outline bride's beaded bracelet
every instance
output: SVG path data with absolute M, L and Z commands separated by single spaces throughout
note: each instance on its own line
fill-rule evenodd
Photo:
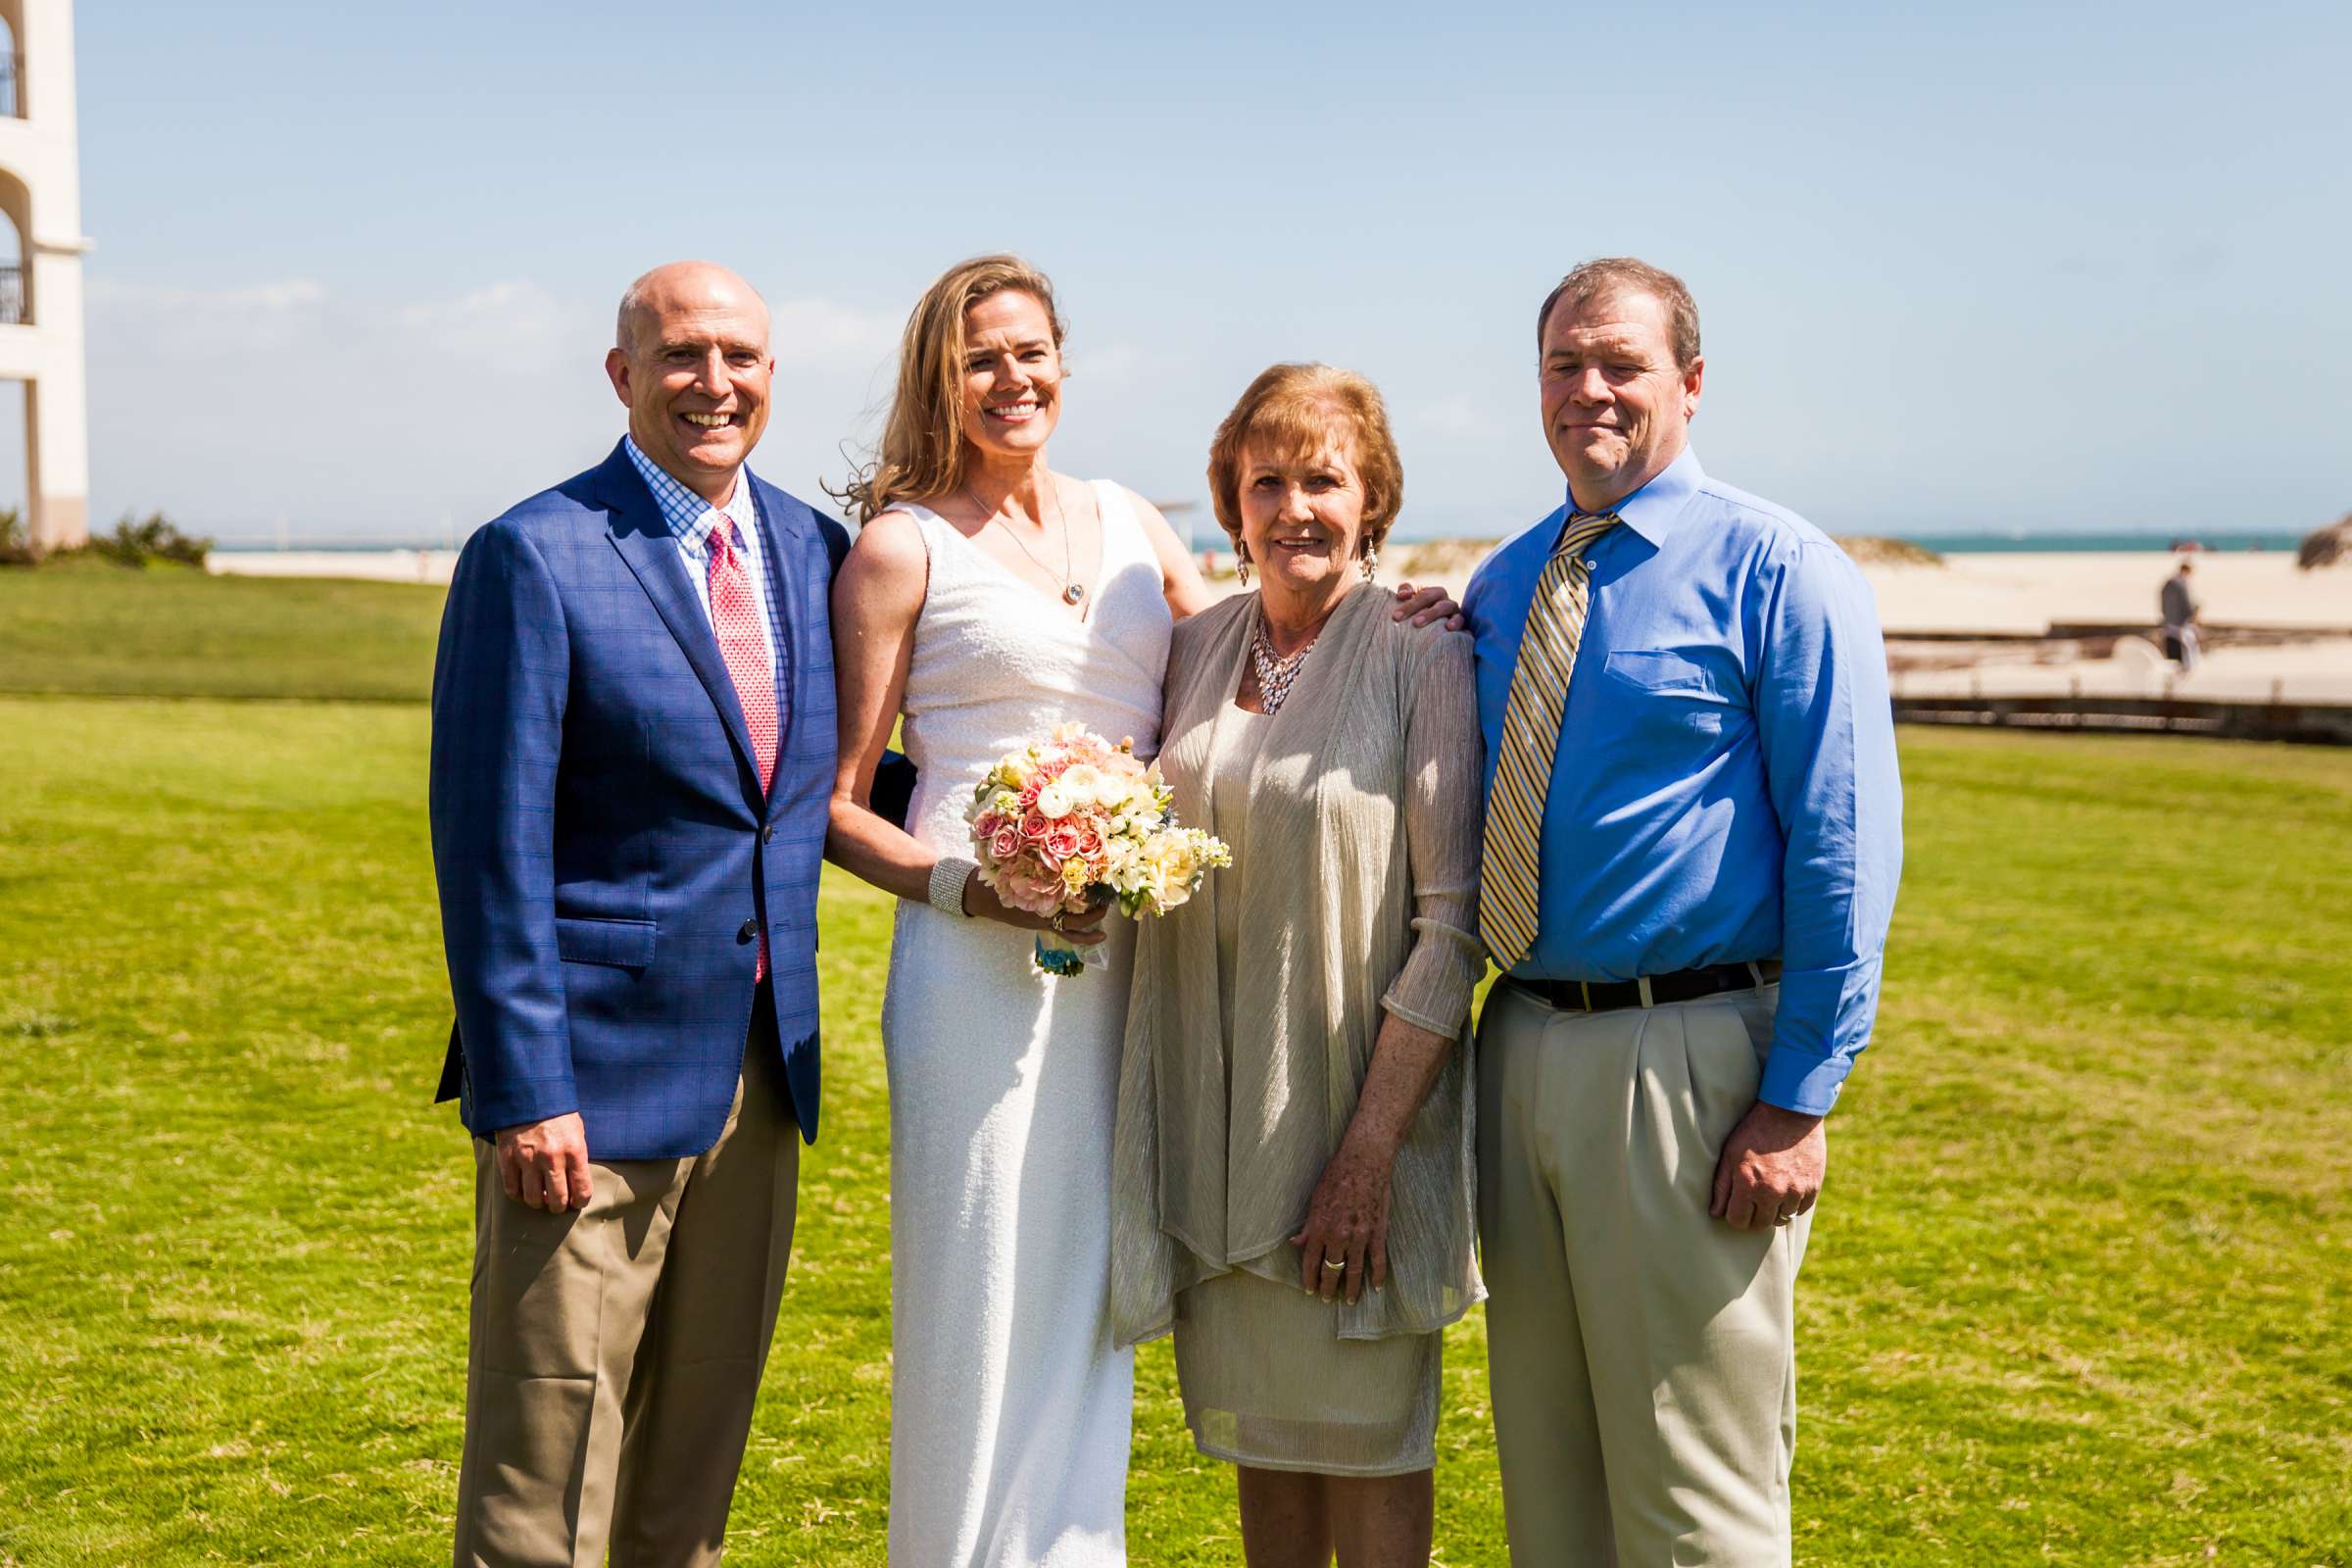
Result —
M 940 911 L 967 918 L 969 913 L 964 905 L 964 894 L 970 875 L 978 869 L 978 861 L 967 857 L 942 856 L 935 864 L 928 882 L 928 902 Z

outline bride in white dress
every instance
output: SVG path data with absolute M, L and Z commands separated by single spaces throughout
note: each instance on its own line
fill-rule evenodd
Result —
M 972 871 L 963 809 L 976 783 L 1003 754 L 1068 720 L 1154 755 L 1171 621 L 1211 602 L 1186 549 L 1154 508 L 1117 485 L 1054 474 L 1045 454 L 1060 409 L 1062 331 L 1048 280 L 1011 257 L 985 257 L 954 268 L 917 304 L 903 343 L 898 391 L 877 462 L 850 487 L 864 526 L 835 584 L 833 610 L 843 760 L 827 850 L 835 861 L 900 897 L 882 1027 L 891 1095 L 894 1383 L 890 1559 L 910 1568 L 1087 1568 L 1121 1563 L 1133 1362 L 1111 1345 L 1107 1319 L 1110 1139 L 1128 986 L 1129 931 L 1069 920 L 1069 937 L 1108 956 L 1067 981 L 1047 980 L 1030 963 L 1037 918 L 1005 907 Z M 919 778 L 903 832 L 868 808 L 870 785 L 896 720 Z
M 1129 981 L 1130 928 L 1098 916 L 1063 923 L 1069 942 L 1101 949 L 1107 962 L 1052 982 L 1030 963 L 1038 918 L 1006 907 L 977 877 L 962 812 L 976 783 L 1002 755 L 1068 720 L 1155 755 L 1171 623 L 1213 603 L 1185 547 L 1155 508 L 1123 487 L 1053 473 L 1045 451 L 1061 410 L 1063 327 L 1047 278 L 1012 256 L 984 256 L 950 269 L 916 304 L 902 342 L 896 393 L 877 459 L 845 490 L 862 528 L 834 584 L 832 612 L 842 743 L 827 858 L 900 899 L 881 1028 L 890 1086 L 894 1356 L 890 1556 L 902 1568 L 1102 1568 L 1122 1563 L 1132 1356 L 1112 1348 L 1107 1315 L 1112 1125 Z M 903 830 L 871 809 L 871 790 L 895 723 L 919 776 Z M 1403 587 L 1396 613 L 1425 623 L 1456 611 L 1442 590 Z

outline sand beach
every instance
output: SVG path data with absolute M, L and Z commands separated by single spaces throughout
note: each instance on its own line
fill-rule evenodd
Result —
M 2185 674 L 2162 655 L 2155 641 L 2158 591 L 2182 557 L 2157 552 L 1954 553 L 1930 565 L 1868 561 L 1863 568 L 1878 600 L 1895 690 L 1902 696 L 2102 696 L 2352 704 L 2352 563 L 2305 570 L 2288 552 L 2198 552 L 2191 556 L 2193 588 L 2201 604 L 2205 653 L 2195 669 Z M 1398 546 L 1383 556 L 1383 578 L 1464 583 L 1489 545 L 1462 540 Z
M 1865 568 L 1877 595 L 1898 695 L 2178 697 L 2214 700 L 2352 703 L 2352 566 L 2300 569 L 2288 554 L 2205 553 L 2192 558 L 2192 582 L 2201 606 L 2204 652 L 2194 670 L 2183 672 L 2161 653 L 2153 637 L 2158 589 L 2181 559 L 2168 554 L 1954 554 L 1938 565 L 1873 565 Z M 1964 633 L 2001 634 L 1979 643 L 1953 640 Z
M 1912 696 L 2107 696 L 2198 698 L 2352 704 L 2352 563 L 2305 570 L 2286 552 L 2207 552 L 2193 556 L 2192 578 L 2203 609 L 2206 650 L 2196 669 L 2184 674 L 2161 655 L 2153 639 L 2158 589 L 2180 558 L 2164 552 L 2046 553 L 1954 553 L 1936 564 L 1871 563 L 1863 566 L 1879 602 L 1896 692 Z M 457 556 L 446 549 L 390 551 L 215 551 L 208 565 L 215 573 L 323 577 L 447 584 Z M 1383 579 L 1444 582 L 1459 592 L 1494 541 L 1448 540 L 1396 545 L 1382 557 Z M 1228 558 L 1213 584 L 1234 592 Z
M 1940 565 L 1866 564 L 1887 634 L 1973 631 L 2042 632 L 2054 623 L 2155 623 L 2158 590 L 2182 557 L 2154 553 L 1995 553 L 1947 555 Z M 2202 553 L 2191 556 L 2194 588 L 2208 625 L 2352 630 L 2352 569 L 2338 566 L 2302 571 L 2288 553 Z
M 455 550 L 425 549 L 334 551 L 330 550 L 213 550 L 206 561 L 207 570 L 215 575 L 329 578 L 449 585 L 458 557 Z

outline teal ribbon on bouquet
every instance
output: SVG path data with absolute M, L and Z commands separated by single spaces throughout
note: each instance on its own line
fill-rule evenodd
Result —
M 1087 966 L 1105 967 L 1108 961 L 1101 944 L 1082 949 L 1062 941 L 1056 932 L 1040 933 L 1035 941 L 1033 961 L 1041 972 L 1058 978 L 1077 976 Z M 1095 884 L 1088 888 L 1089 906 L 1097 908 L 1106 906 L 1114 897 L 1113 890 L 1105 884 Z

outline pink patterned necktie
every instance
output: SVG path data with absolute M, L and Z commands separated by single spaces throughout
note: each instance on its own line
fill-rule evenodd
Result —
M 761 607 L 752 589 L 732 517 L 720 513 L 721 523 L 710 530 L 708 564 L 708 585 L 711 619 L 722 656 L 738 697 L 753 747 L 762 797 L 771 785 L 778 747 L 778 711 L 774 681 L 760 629 Z M 763 923 L 760 931 L 756 979 L 764 979 L 769 969 L 768 934 Z

